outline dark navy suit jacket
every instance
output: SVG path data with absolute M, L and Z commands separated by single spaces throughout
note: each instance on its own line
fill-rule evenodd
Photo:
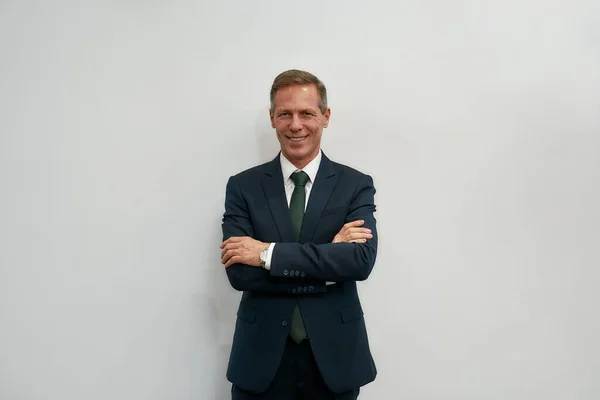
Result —
M 313 352 L 323 379 L 332 391 L 341 392 L 362 386 L 374 380 L 377 373 L 369 346 L 364 317 L 355 282 L 368 279 L 375 262 L 377 249 L 377 238 L 374 197 L 375 191 L 371 177 L 351 168 L 331 161 L 323 154 L 320 166 L 311 190 L 298 243 L 294 239 L 291 218 L 285 192 L 279 156 L 272 161 L 232 176 L 227 183 L 225 209 L 222 226 L 223 240 L 236 236 L 249 236 L 264 243 L 276 242 L 269 270 L 237 263 L 226 269 L 231 287 L 243 292 L 237 315 L 236 325 L 227 373 L 227 379 L 244 390 L 260 393 L 268 388 L 278 368 L 285 346 L 293 310 L 298 301 Z M 359 219 L 365 220 L 364 227 L 371 229 L 373 238 L 364 243 L 330 243 L 344 224 Z M 336 285 L 326 285 L 326 281 L 334 281 Z

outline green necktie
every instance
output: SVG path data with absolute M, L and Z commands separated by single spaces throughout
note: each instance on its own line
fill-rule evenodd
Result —
M 304 171 L 291 174 L 290 179 L 294 182 L 295 187 L 291 197 L 290 208 L 291 218 L 296 241 L 298 242 L 305 210 L 306 198 L 306 193 L 305 186 L 309 179 L 308 175 Z M 307 337 L 306 332 L 300 311 L 297 304 L 293 312 L 289 335 L 297 344 Z

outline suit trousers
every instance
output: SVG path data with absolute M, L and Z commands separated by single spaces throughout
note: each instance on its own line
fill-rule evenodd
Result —
M 320 374 L 308 338 L 298 344 L 288 338 L 282 359 L 277 372 L 269 388 L 263 393 L 253 393 L 245 391 L 233 384 L 232 389 L 232 400 L 356 400 L 361 388 L 341 393 L 334 393 L 327 387 Z

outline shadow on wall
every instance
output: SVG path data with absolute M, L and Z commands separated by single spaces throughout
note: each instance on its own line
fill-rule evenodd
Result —
M 226 399 L 230 395 L 231 385 L 226 378 L 227 365 L 233 337 L 233 329 L 235 325 L 237 308 L 241 294 L 233 289 L 228 282 L 224 266 L 220 262 L 220 245 L 222 238 L 221 226 L 223 206 L 220 206 L 221 214 L 216 217 L 212 225 L 214 230 L 211 236 L 215 238 L 211 245 L 208 255 L 206 259 L 210 265 L 207 287 L 207 296 L 199 296 L 198 302 L 208 304 L 209 310 L 206 321 L 209 326 L 202 329 L 211 333 L 211 358 L 205 358 L 206 362 L 212 364 L 204 366 L 207 370 L 211 370 L 214 375 L 214 382 L 208 387 L 213 386 L 215 399 Z M 206 305 L 199 304 L 200 307 L 206 307 Z
M 205 365 L 206 369 L 212 370 L 214 381 L 207 387 L 214 386 L 214 399 L 225 399 L 231 396 L 231 386 L 226 377 L 227 367 L 235 323 L 237 309 L 241 294 L 233 289 L 229 283 L 225 267 L 221 264 L 219 248 L 222 239 L 221 226 L 222 214 L 216 218 L 214 225 L 214 233 L 210 236 L 215 238 L 214 246 L 211 246 L 209 255 L 207 259 L 212 269 L 208 281 L 208 298 L 199 295 L 198 301 L 209 305 L 209 310 L 206 321 L 209 326 L 200 329 L 211 332 L 211 358 L 205 358 L 206 363 L 215 362 L 211 365 Z M 199 304 L 200 308 L 207 306 Z

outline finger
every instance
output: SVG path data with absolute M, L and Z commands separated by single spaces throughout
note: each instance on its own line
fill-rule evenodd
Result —
M 339 234 L 334 237 L 333 243 L 341 243 L 346 241 L 344 237 L 340 232 Z
M 358 229 L 362 229 L 361 228 L 357 228 L 365 223 L 364 222 L 363 220 L 356 220 L 358 221 L 353 221 L 345 224 L 340 231 L 340 233 L 342 233 Z
M 241 241 L 244 237 L 234 236 L 231 237 L 227 239 L 227 240 L 223 242 L 225 246 L 226 245 L 232 243 L 237 243 Z
M 239 263 L 242 261 L 241 258 L 241 256 L 234 256 L 230 258 L 225 265 L 226 269 L 227 268 L 234 264 Z
M 231 257 L 235 256 L 239 254 L 234 250 L 227 250 L 222 256 L 221 261 L 224 265 Z
M 355 240 L 361 239 L 357 237 L 357 238 L 352 237 L 352 235 L 346 235 L 346 236 L 342 238 L 341 242 L 347 243 L 351 243 Z
M 228 254 L 223 258 L 221 262 L 226 265 L 226 264 L 231 263 L 231 260 L 235 257 L 240 257 L 237 255 Z
M 349 235 L 351 239 L 355 239 L 362 238 L 360 239 L 367 238 L 372 238 L 372 234 L 370 233 L 365 232 L 361 230 L 362 231 L 357 231 L 352 233 Z
M 350 240 L 349 243 L 366 243 L 367 240 L 365 239 L 352 239 L 354 240 Z
M 371 230 L 367 228 L 363 228 L 353 227 L 354 228 L 349 228 L 348 231 L 351 232 L 355 233 L 356 232 L 365 233 L 369 233 L 373 232 Z
M 344 227 L 348 227 L 348 228 L 352 227 L 356 227 L 360 226 L 364 224 L 364 220 L 354 220 L 356 221 L 352 221 L 344 225 Z
M 231 250 L 234 249 L 240 245 L 232 244 L 228 244 L 222 249 L 221 254 L 221 258 L 223 258 L 223 257 L 226 252 Z

